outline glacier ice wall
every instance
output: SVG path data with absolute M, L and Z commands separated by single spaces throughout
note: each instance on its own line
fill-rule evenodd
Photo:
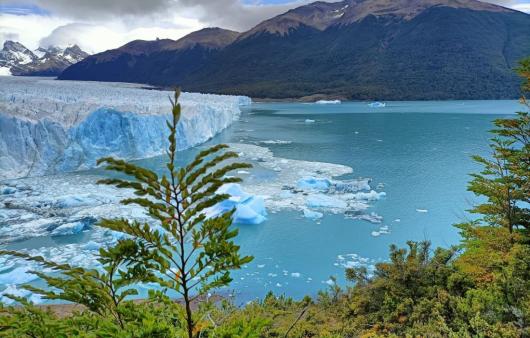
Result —
M 94 166 L 97 159 L 104 156 L 114 156 L 127 159 L 144 158 L 163 154 L 167 145 L 167 128 L 165 122 L 169 116 L 170 106 L 169 97 L 173 94 L 168 91 L 152 90 L 133 84 L 63 81 L 18 77 L 0 77 L 0 179 L 43 175 L 89 168 Z M 183 93 L 180 100 L 183 112 L 177 131 L 178 149 L 182 150 L 207 141 L 240 117 L 240 105 L 251 104 L 248 97 Z

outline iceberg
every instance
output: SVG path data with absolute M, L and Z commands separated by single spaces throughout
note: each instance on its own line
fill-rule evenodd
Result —
M 67 223 L 61 225 L 56 228 L 51 232 L 51 236 L 58 236 L 71 235 L 79 233 L 87 228 L 89 224 L 83 221 L 79 221 L 75 222 Z
M 314 194 L 316 195 L 311 195 L 307 197 L 306 202 L 306 206 L 313 208 L 332 208 L 343 209 L 347 208 L 347 203 L 341 199 L 326 195 L 322 194 Z
M 386 107 L 386 103 L 378 102 L 371 102 L 373 103 L 369 103 L 368 106 L 372 108 L 382 108 Z
M 128 159 L 138 159 L 162 155 L 167 147 L 167 127 L 165 122 L 169 117 L 171 91 L 148 90 L 137 84 L 64 81 L 57 81 L 39 78 L 11 77 L 0 77 L 0 179 L 46 175 L 92 168 L 99 157 L 112 156 Z M 241 113 L 241 106 L 251 104 L 250 98 L 241 96 L 229 96 L 189 93 L 182 93 L 180 101 L 183 111 L 177 130 L 178 150 L 186 149 L 205 142 L 237 120 Z
M 230 196 L 227 200 L 221 202 L 207 210 L 206 215 L 209 217 L 214 217 L 225 212 L 235 209 L 233 216 L 234 223 L 239 224 L 259 224 L 265 221 L 267 214 L 264 199 L 263 197 L 249 194 L 243 191 L 241 185 L 234 183 L 224 185 L 218 189 L 217 194 L 226 194 Z
M 330 180 L 325 178 L 305 177 L 297 181 L 297 187 L 301 189 L 322 190 L 328 190 L 331 184 Z
M 303 211 L 304 217 L 310 219 L 315 220 L 319 219 L 323 217 L 323 213 L 304 208 Z
M 314 103 L 316 104 L 341 104 L 341 101 L 339 100 L 319 100 Z

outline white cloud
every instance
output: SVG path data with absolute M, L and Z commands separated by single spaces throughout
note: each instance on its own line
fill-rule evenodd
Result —
M 530 13 L 530 3 L 519 3 L 521 4 L 516 4 L 512 6 L 511 7 L 516 10 L 528 13 Z
M 118 47 L 132 40 L 139 39 L 145 39 L 166 38 L 177 39 L 193 31 L 203 28 L 204 24 L 200 23 L 197 19 L 175 16 L 169 19 L 165 18 L 158 18 L 148 19 L 139 17 L 135 20 L 128 18 L 117 18 L 105 21 L 75 21 L 71 18 L 67 18 L 50 15 L 24 15 L 0 14 L 0 45 L 6 40 L 18 40 L 31 49 L 35 49 L 41 46 L 45 47 L 51 45 L 66 46 L 74 44 L 78 44 L 83 50 L 92 53 Z

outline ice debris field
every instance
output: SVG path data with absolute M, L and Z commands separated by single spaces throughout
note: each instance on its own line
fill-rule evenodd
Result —
M 10 78 L 4 86 L 0 87 L 0 159 L 4 170 L 14 173 L 0 180 L 0 247 L 15 247 L 33 255 L 38 255 L 57 262 L 87 267 L 98 267 L 95 258 L 99 248 L 115 243 L 123 235 L 98 227 L 97 223 L 101 218 L 120 217 L 148 222 L 158 227 L 140 208 L 121 205 L 120 201 L 131 196 L 131 191 L 96 184 L 99 176 L 88 173 L 62 173 L 93 166 L 97 158 L 110 155 L 131 158 L 143 158 L 162 154 L 165 148 L 165 126 L 166 112 L 169 108 L 168 92 L 142 89 L 136 85 L 118 84 L 64 82 Z M 229 199 L 210 208 L 206 214 L 212 216 L 235 208 L 234 221 L 239 226 L 262 225 L 270 212 L 290 211 L 317 223 L 327 214 L 339 214 L 347 218 L 363 220 L 375 224 L 379 229 L 371 233 L 375 237 L 391 232 L 380 216 L 369 210 L 373 203 L 386 196 L 381 187 L 372 188 L 368 178 L 340 179 L 352 173 L 351 167 L 337 164 L 296 160 L 276 157 L 266 145 L 289 143 L 281 140 L 272 140 L 261 145 L 237 143 L 229 146 L 240 155 L 240 160 L 252 163 L 254 168 L 233 173 L 245 179 L 242 184 L 227 184 L 218 192 L 230 195 Z M 183 149 L 200 144 L 228 126 L 239 117 L 241 104 L 249 104 L 249 98 L 195 94 L 183 94 L 183 118 L 179 127 L 179 148 Z M 30 271 L 43 268 L 22 260 L 0 257 L 0 301 L 11 302 L 4 294 L 17 294 L 40 304 L 40 298 L 20 288 L 21 283 L 40 283 Z M 277 281 L 277 272 L 260 277 L 260 265 L 245 268 L 248 272 L 236 283 L 242 283 L 244 278 L 258 278 L 267 286 L 281 287 L 286 281 Z M 337 257 L 336 266 L 364 265 L 370 267 L 375 263 L 352 254 Z M 311 282 L 312 278 L 297 272 L 284 271 L 283 276 Z M 49 172 L 62 174 L 34 177 Z

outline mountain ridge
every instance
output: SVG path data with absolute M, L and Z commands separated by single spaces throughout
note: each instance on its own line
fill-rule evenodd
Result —
M 49 46 L 48 48 L 40 47 L 32 51 L 19 42 L 6 40 L 0 53 L 0 75 L 7 75 L 45 76 L 55 76 L 60 74 L 67 67 L 80 61 L 90 54 L 83 51 L 76 45 L 69 46 L 64 49 L 56 46 Z
M 515 98 L 518 94 L 519 80 L 512 72 L 518 60 L 530 54 L 530 15 L 495 5 L 472 0 L 346 0 L 337 3 L 316 2 L 296 8 L 260 23 L 246 32 L 233 34 L 228 42 L 213 51 L 196 44 L 185 52 L 174 50 L 157 51 L 134 61 L 121 54 L 123 60 L 105 64 L 105 68 L 97 63 L 97 54 L 64 71 L 59 78 L 68 79 L 141 82 L 164 86 L 180 85 L 186 90 L 278 99 L 314 96 L 353 99 L 478 99 Z M 108 74 L 112 67 L 123 70 Z M 135 66 L 124 67 L 126 61 Z

